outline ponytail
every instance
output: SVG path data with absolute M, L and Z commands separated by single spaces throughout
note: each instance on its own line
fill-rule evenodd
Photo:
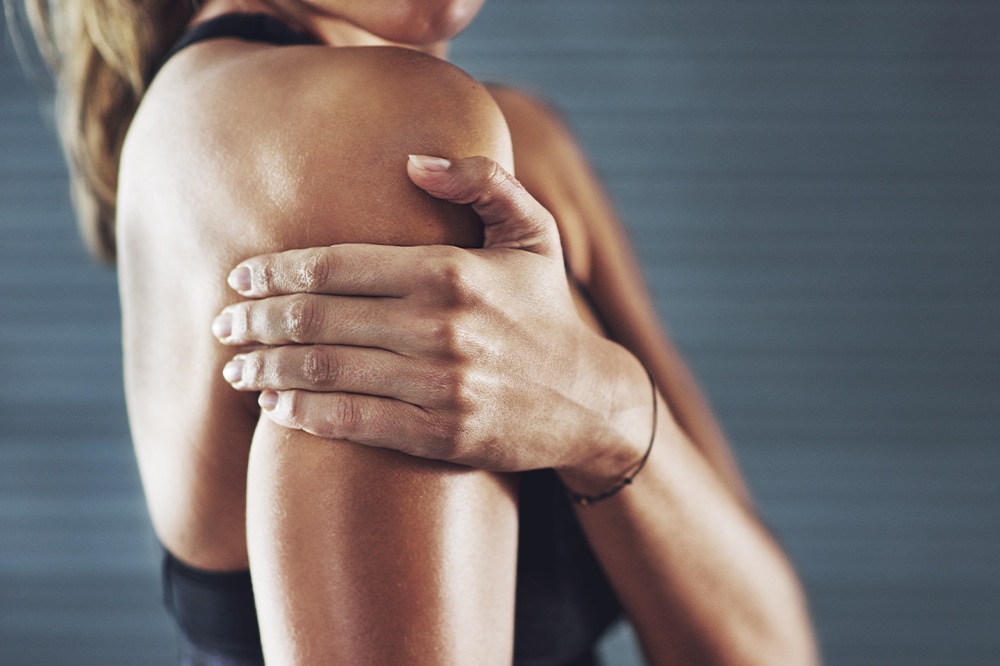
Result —
M 125 135 L 158 61 L 178 38 L 195 11 L 191 0 L 25 0 L 26 16 L 40 49 L 56 79 L 57 100 L 56 111 L 60 136 L 70 173 L 72 198 L 82 237 L 92 254 L 106 263 L 113 263 L 115 256 L 115 217 L 119 159 Z

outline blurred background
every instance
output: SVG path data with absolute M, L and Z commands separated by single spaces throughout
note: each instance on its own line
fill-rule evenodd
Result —
M 523 84 L 556 104 L 578 133 L 629 227 L 662 316 L 718 410 L 766 519 L 789 552 L 805 581 L 826 664 L 998 664 L 1000 656 L 1000 224 L 1000 3 L 971 0 L 772 0 L 491 0 L 473 26 L 454 44 L 453 61 L 482 78 Z M 0 664 L 172 664 L 175 656 L 172 630 L 160 606 L 156 544 L 146 518 L 123 411 L 116 288 L 113 273 L 89 263 L 75 234 L 62 159 L 37 89 L 25 80 L 7 37 L 0 52 Z M 607 666 L 642 664 L 626 628 L 618 628 L 603 648 Z

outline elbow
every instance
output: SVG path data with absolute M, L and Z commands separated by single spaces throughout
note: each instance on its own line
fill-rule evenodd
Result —
M 804 594 L 790 567 L 785 577 L 771 579 L 765 592 L 752 601 L 717 609 L 706 625 L 709 629 L 701 634 L 700 646 L 690 650 L 679 659 L 653 661 L 659 664 L 704 664 L 708 666 L 817 666 L 820 662 Z
M 756 666 L 817 666 L 820 661 L 804 594 L 793 573 L 789 571 L 784 594 L 773 594 L 767 608 L 759 609 L 754 621 L 748 622 L 744 630 L 742 643 L 736 651 L 740 655 L 721 662 L 727 665 L 750 664 Z

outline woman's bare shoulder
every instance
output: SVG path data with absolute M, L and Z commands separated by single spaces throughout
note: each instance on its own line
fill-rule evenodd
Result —
M 504 115 L 512 134 L 518 137 L 522 152 L 526 149 L 538 150 L 540 157 L 555 150 L 576 149 L 576 141 L 563 116 L 552 103 L 541 96 L 513 86 L 498 84 L 488 84 L 487 89 Z
M 177 54 L 163 69 L 144 100 L 143 107 L 179 106 L 195 113 L 199 124 L 211 119 L 237 118 L 244 121 L 272 123 L 271 129 L 294 128 L 291 122 L 302 118 L 321 124 L 333 117 L 351 117 L 362 114 L 373 115 L 375 122 L 413 114 L 451 119 L 470 115 L 478 123 L 498 113 L 491 94 L 476 80 L 448 62 L 411 49 L 392 47 L 370 47 L 276 46 L 228 39 L 200 43 Z
M 405 176 L 406 154 L 419 153 L 455 157 L 482 153 L 511 164 L 510 139 L 502 112 L 484 87 L 459 69 L 436 58 L 412 50 L 388 47 L 329 48 L 325 47 L 276 47 L 221 39 L 192 47 L 171 59 L 153 83 L 130 130 L 123 155 L 121 201 L 128 213 L 130 202 L 145 212 L 149 196 L 129 197 L 130 192 L 169 187 L 198 192 L 211 183 L 212 195 L 197 199 L 202 221 L 207 210 L 240 214 L 249 221 L 266 225 L 268 219 L 299 219 L 307 229 L 309 215 L 380 216 L 370 205 L 376 201 L 420 204 L 421 198 L 407 194 L 413 187 Z M 384 216 L 370 223 L 387 230 L 393 206 L 383 206 Z M 357 236 L 349 223 L 324 230 L 345 232 L 344 241 Z M 339 242 L 337 233 L 330 237 L 302 238 L 301 242 Z

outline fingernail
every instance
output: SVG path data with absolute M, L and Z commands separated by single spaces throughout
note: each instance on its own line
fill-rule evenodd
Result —
M 231 336 L 232 332 L 232 324 L 233 318 L 231 313 L 227 312 L 223 312 L 212 322 L 212 331 L 215 336 L 220 339 L 225 339 Z
M 261 393 L 258 400 L 260 407 L 266 411 L 272 411 L 276 406 L 278 402 L 278 393 L 274 391 L 268 390 Z
M 223 376 L 228 383 L 235 383 L 242 380 L 242 375 L 244 364 L 242 357 L 236 357 L 227 363 L 224 367 L 223 372 Z
M 414 155 L 409 155 L 410 162 L 417 168 L 421 170 L 433 172 L 442 172 L 447 170 L 451 165 L 451 161 L 444 158 L 422 155 Z
M 251 279 L 251 270 L 246 266 L 237 266 L 229 275 L 227 281 L 231 288 L 241 293 L 250 291 L 252 286 Z

